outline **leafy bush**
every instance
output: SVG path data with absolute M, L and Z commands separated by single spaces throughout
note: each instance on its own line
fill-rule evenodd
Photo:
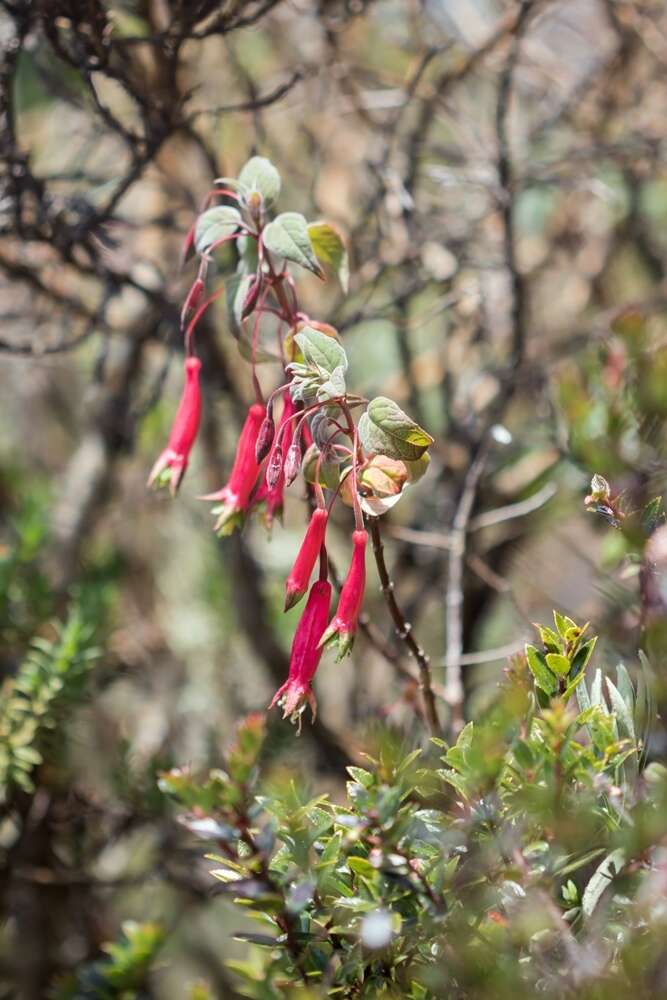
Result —
M 257 715 L 243 721 L 224 766 L 201 781 L 184 769 L 163 774 L 160 787 L 187 811 L 181 818 L 191 832 L 216 844 L 209 857 L 218 891 L 236 901 L 239 915 L 251 918 L 258 931 L 239 931 L 238 938 L 249 943 L 248 959 L 230 964 L 242 981 L 241 994 L 262 1000 L 305 995 L 316 997 L 511 997 L 520 989 L 534 995 L 603 997 L 649 988 L 654 977 L 664 976 L 660 946 L 667 927 L 661 891 L 664 859 L 660 841 L 667 831 L 667 771 L 656 762 L 644 767 L 645 747 L 637 735 L 646 725 L 637 691 L 624 667 L 619 665 L 616 684 L 606 677 L 607 702 L 598 670 L 590 688 L 584 678 L 584 662 L 595 645 L 573 621 L 556 614 L 556 629 L 539 628 L 545 652 L 529 647 L 528 660 L 517 656 L 492 707 L 482 718 L 466 725 L 453 746 L 434 738 L 426 750 L 408 749 L 396 732 L 380 732 L 364 766 L 350 766 L 346 802 L 338 805 L 322 794 L 311 799 L 293 775 L 274 774 L 263 755 L 264 719 Z

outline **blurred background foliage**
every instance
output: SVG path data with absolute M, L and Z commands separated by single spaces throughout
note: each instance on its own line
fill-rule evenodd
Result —
M 147 472 L 164 443 L 178 395 L 179 309 L 190 279 L 178 271 L 181 242 L 215 176 L 235 174 L 253 151 L 270 157 L 284 177 L 283 205 L 334 221 L 348 237 L 352 265 L 350 295 L 310 277 L 298 279 L 305 310 L 340 329 L 359 392 L 389 394 L 436 437 L 429 473 L 383 521 L 385 547 L 400 604 L 431 659 L 434 685 L 445 724 L 462 699 L 466 719 L 475 718 L 494 702 L 506 659 L 535 638 L 531 622 L 549 620 L 552 606 L 595 629 L 599 663 L 638 669 L 641 644 L 662 704 L 667 557 L 659 521 L 639 531 L 632 516 L 619 529 L 584 505 L 592 474 L 603 475 L 630 514 L 665 492 L 667 162 L 667 20 L 660 0 L 536 0 L 529 2 L 421 0 L 214 0 L 0 0 L 0 400 L 0 667 L 2 671 L 0 875 L 3 909 L 0 962 L 3 995 L 43 998 L 58 984 L 72 996 L 206 996 L 203 978 L 217 997 L 235 995 L 224 960 L 244 955 L 226 899 L 210 896 L 209 868 L 158 790 L 157 775 L 177 765 L 217 767 L 239 716 L 265 707 L 287 670 L 287 652 L 298 612 L 281 613 L 283 582 L 305 523 L 304 489 L 294 486 L 283 525 L 218 541 L 196 496 L 221 484 L 251 391 L 247 366 L 226 330 L 224 301 L 208 319 L 203 337 L 205 422 L 191 470 L 177 502 L 145 491 Z M 316 683 L 321 718 L 297 740 L 288 725 L 269 720 L 271 765 L 342 800 L 345 763 L 356 763 L 382 726 L 401 731 L 406 747 L 424 743 L 414 666 L 394 633 L 369 561 L 368 622 L 349 661 L 322 665 Z M 658 717 L 649 748 L 655 758 L 664 754 L 666 733 Z M 337 562 L 343 563 L 349 511 L 337 514 L 341 545 Z

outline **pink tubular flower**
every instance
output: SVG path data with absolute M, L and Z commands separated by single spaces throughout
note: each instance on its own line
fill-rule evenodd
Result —
M 331 591 L 331 586 L 328 581 L 318 580 L 313 584 L 304 610 L 296 630 L 292 644 L 288 679 L 279 689 L 274 696 L 269 707 L 279 704 L 283 710 L 283 718 L 290 718 L 292 722 L 298 721 L 307 701 L 315 718 L 316 711 L 316 700 L 310 684 L 316 672 L 322 653 L 322 649 L 319 643 L 328 619 Z
M 365 551 L 368 537 L 366 530 L 355 530 L 352 535 L 353 553 L 347 576 L 341 590 L 336 614 L 320 639 L 320 646 L 336 642 L 338 648 L 337 661 L 341 660 L 351 649 L 354 641 L 360 611 L 362 606 L 365 586 Z
M 270 529 L 276 516 L 282 517 L 285 482 L 284 474 L 282 468 L 274 487 L 269 487 L 264 475 L 255 497 L 255 504 L 265 503 L 265 517 L 266 526 Z M 283 396 L 283 408 L 278 428 L 273 441 L 281 441 L 281 447 L 289 448 L 294 431 L 295 421 L 291 419 L 296 411 L 295 407 L 288 389 Z
M 265 414 L 265 408 L 257 402 L 250 407 L 239 438 L 235 458 L 227 484 L 218 491 L 199 498 L 203 500 L 219 501 L 219 505 L 213 508 L 213 513 L 218 516 L 214 530 L 221 535 L 231 534 L 237 526 L 241 524 L 248 509 L 251 495 L 259 474 L 259 465 L 255 457 L 256 442 Z
M 156 484 L 160 486 L 168 484 L 173 497 L 176 493 L 181 480 L 187 468 L 189 455 L 197 435 L 201 413 L 201 394 L 199 380 L 201 363 L 196 357 L 190 357 L 185 360 L 185 384 L 170 434 L 167 446 L 158 458 L 153 467 L 148 482 L 149 486 Z
M 324 542 L 328 516 L 327 511 L 323 508 L 318 508 L 313 513 L 295 561 L 286 581 L 285 612 L 299 602 L 308 588 L 312 572 Z

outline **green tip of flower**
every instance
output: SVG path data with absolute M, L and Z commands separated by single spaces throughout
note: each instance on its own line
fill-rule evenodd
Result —
M 339 662 L 350 653 L 354 644 L 355 634 L 348 632 L 338 632 L 338 645 L 336 658 L 335 662 Z
M 342 629 L 339 623 L 333 620 L 324 632 L 321 637 L 318 644 L 318 648 L 329 647 L 336 647 L 336 662 L 340 662 L 345 656 L 349 654 L 354 643 L 355 633 Z
M 236 529 L 242 527 L 244 520 L 244 514 L 242 511 L 230 509 L 226 504 L 212 509 L 213 516 L 219 515 L 214 526 L 214 531 L 218 537 L 225 537 L 233 534 Z
M 287 590 L 286 593 L 284 608 L 284 612 L 286 612 L 298 604 L 304 595 L 305 591 L 303 590 Z

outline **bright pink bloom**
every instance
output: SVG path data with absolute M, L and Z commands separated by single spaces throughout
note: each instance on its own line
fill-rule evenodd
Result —
M 283 717 L 297 722 L 307 701 L 310 705 L 314 718 L 316 711 L 316 700 L 310 684 L 316 672 L 322 653 L 322 649 L 319 643 L 328 619 L 331 593 L 331 586 L 328 581 L 318 580 L 312 585 L 307 602 L 293 638 L 288 679 L 279 689 L 274 696 L 269 707 L 279 704 L 283 710 Z
M 201 362 L 196 357 L 188 357 L 185 362 L 185 384 L 170 434 L 167 446 L 158 458 L 152 469 L 148 482 L 149 487 L 154 484 L 163 485 L 168 481 L 171 494 L 175 495 L 188 464 L 189 455 L 197 435 L 201 413 L 201 394 L 199 380 Z
M 313 513 L 295 561 L 286 581 L 285 612 L 299 602 L 308 588 L 313 569 L 318 558 L 325 538 L 328 514 L 325 508 L 317 508 Z
M 274 487 L 269 487 L 264 475 L 255 498 L 256 503 L 265 503 L 265 520 L 269 530 L 276 516 L 281 517 L 283 509 L 285 480 L 282 468 Z M 291 443 L 295 425 L 295 421 L 291 419 L 295 412 L 295 407 L 288 389 L 283 396 L 284 404 L 277 432 L 274 440 L 280 440 L 281 446 L 288 449 Z
M 337 661 L 341 659 L 351 650 L 355 637 L 359 615 L 363 602 L 366 575 L 365 560 L 365 553 L 368 535 L 365 530 L 355 530 L 352 535 L 353 553 L 347 576 L 341 590 L 336 614 L 320 640 L 321 645 L 336 642 L 338 649 Z
M 256 483 L 260 468 L 255 455 L 257 437 L 265 415 L 264 406 L 256 403 L 250 407 L 239 438 L 235 458 L 227 484 L 218 491 L 199 498 L 205 500 L 219 501 L 219 505 L 213 508 L 213 513 L 218 516 L 214 529 L 218 534 L 225 535 L 232 533 L 236 527 L 242 523 L 249 506 L 250 498 Z

